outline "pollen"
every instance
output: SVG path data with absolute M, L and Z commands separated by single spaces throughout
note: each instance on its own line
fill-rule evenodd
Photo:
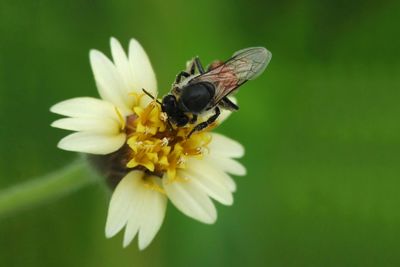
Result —
M 126 125 L 128 153 L 128 160 L 125 166 L 129 169 L 143 169 L 151 175 L 168 179 L 168 182 L 173 182 L 183 180 L 177 176 L 177 170 L 186 168 L 187 161 L 191 158 L 202 158 L 208 151 L 208 145 L 211 141 L 211 136 L 206 129 L 201 132 L 196 132 L 188 138 L 188 135 L 195 125 L 190 125 L 186 127 L 173 127 L 168 123 L 166 115 L 162 111 L 160 106 L 155 99 L 144 108 L 138 105 L 133 108 L 134 114 L 128 117 L 126 121 Z M 152 184 L 150 187 L 154 189 L 158 188 L 156 184 Z

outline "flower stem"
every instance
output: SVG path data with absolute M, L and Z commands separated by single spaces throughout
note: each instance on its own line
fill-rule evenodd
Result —
M 0 217 L 14 213 L 21 210 L 41 204 L 58 197 L 64 196 L 96 181 L 95 176 L 90 168 L 82 158 L 81 160 L 74 162 L 62 169 L 34 179 L 30 179 L 26 182 L 21 183 L 0 191 Z

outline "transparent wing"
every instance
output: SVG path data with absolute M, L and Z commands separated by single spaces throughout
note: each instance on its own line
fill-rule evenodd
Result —
M 268 50 L 262 47 L 253 47 L 234 52 L 233 57 L 220 66 L 205 73 L 191 80 L 190 83 L 203 82 L 210 82 L 215 86 L 216 90 L 212 105 L 216 105 L 224 97 L 228 95 L 244 83 L 250 80 L 257 78 L 265 69 L 271 59 L 272 55 Z

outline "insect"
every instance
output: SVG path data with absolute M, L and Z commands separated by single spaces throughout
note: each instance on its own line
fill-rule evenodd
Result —
M 180 72 L 172 86 L 170 93 L 163 97 L 161 105 L 162 111 L 166 113 L 168 118 L 168 122 L 180 127 L 190 124 L 194 124 L 198 121 L 198 116 L 213 110 L 213 114 L 207 119 L 197 124 L 191 131 L 188 136 L 189 138 L 195 131 L 200 131 L 216 121 L 221 113 L 221 109 L 226 109 L 234 112 L 240 108 L 231 101 L 228 97 L 247 81 L 254 79 L 260 75 L 265 69 L 271 59 L 272 55 L 268 50 L 262 47 L 251 47 L 235 52 L 232 57 L 225 62 L 217 61 L 213 62 L 205 71 L 198 57 L 196 57 L 188 63 L 185 71 Z

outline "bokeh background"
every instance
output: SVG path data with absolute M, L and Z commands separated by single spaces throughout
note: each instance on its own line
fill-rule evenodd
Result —
M 58 101 L 77 96 L 97 96 L 88 58 L 89 49 L 96 48 L 110 55 L 109 38 L 114 35 L 127 47 L 129 38 L 136 37 L 147 50 L 157 74 L 160 92 L 166 93 L 176 74 L 192 56 L 199 55 L 204 63 L 217 59 L 226 59 L 235 51 L 248 46 L 266 46 L 274 55 L 265 73 L 255 81 L 246 84 L 238 94 L 241 109 L 217 130 L 243 142 L 247 152 L 242 161 L 248 168 L 248 176 L 237 178 L 238 188 L 233 207 L 218 206 L 219 218 L 214 226 L 204 225 L 186 217 L 169 205 L 164 225 L 152 245 L 142 253 L 137 250 L 136 240 L 128 249 L 122 249 L 122 235 L 107 241 L 103 235 L 109 196 L 100 185 L 92 185 L 64 198 L 0 219 L 0 266 L 293 266 L 400 266 L 400 195 L 399 135 L 400 95 L 400 1 L 290 0 L 281 1 L 231 0 L 173 1 L 131 1 L 81 0 L 61 1 L 39 0 L 0 0 L 0 190 L 64 166 L 75 158 L 76 154 L 57 150 L 56 143 L 66 132 L 50 128 L 49 123 L 57 117 L 47 109 Z

